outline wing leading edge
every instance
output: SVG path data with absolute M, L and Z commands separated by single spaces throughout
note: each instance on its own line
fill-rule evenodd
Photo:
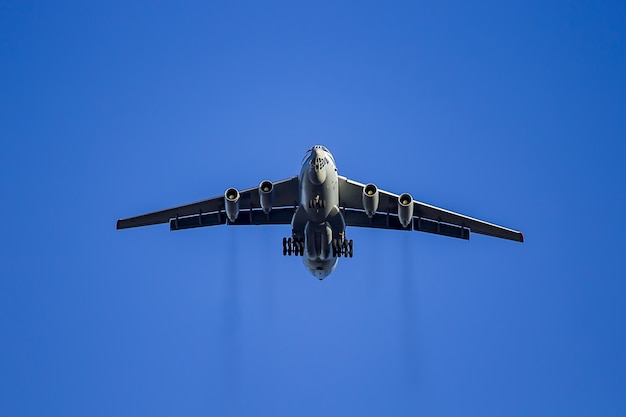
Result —
M 481 234 L 520 242 L 524 241 L 524 235 L 520 232 L 430 205 L 415 200 L 412 226 L 413 230 L 422 231 L 467 239 L 469 238 L 469 231 Z M 359 211 L 362 215 L 351 214 L 352 218 L 359 219 L 352 222 L 348 222 L 349 216 L 346 221 L 348 225 L 367 227 L 397 229 L 411 230 L 411 227 L 403 228 L 397 220 L 398 204 L 398 195 L 379 189 L 379 204 L 377 212 L 371 220 L 365 215 L 362 199 L 363 191 L 365 185 L 348 179 L 344 177 L 339 177 L 339 198 L 341 207 L 350 211 Z M 368 219 L 369 223 L 364 220 Z
M 166 223 L 170 223 L 171 230 L 194 227 L 217 225 L 226 223 L 224 196 L 218 196 L 212 198 L 176 207 L 118 220 L 116 225 L 117 229 L 122 229 Z M 281 210 L 277 211 L 273 209 L 268 216 L 263 213 L 256 213 L 260 207 L 259 191 L 257 186 L 240 191 L 240 216 L 234 224 L 290 224 L 291 217 L 286 221 L 288 211 Z M 290 207 L 293 214 L 293 207 L 298 205 L 299 196 L 298 183 L 298 177 L 292 177 L 274 183 L 274 201 L 273 206 L 278 209 Z M 247 216 L 248 220 L 240 220 L 243 216 Z M 264 221 L 260 214 L 267 220 Z

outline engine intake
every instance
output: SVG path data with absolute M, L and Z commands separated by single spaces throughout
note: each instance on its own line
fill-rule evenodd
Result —
M 260 204 L 262 209 L 265 214 L 267 214 L 271 211 L 273 203 L 273 195 L 274 187 L 272 182 L 268 180 L 265 180 L 260 183 L 259 188 L 259 192 Z
M 398 197 L 398 214 L 399 220 L 403 227 L 407 227 L 410 223 L 413 216 L 414 207 L 413 200 L 412 196 L 408 193 L 404 193 Z
M 225 210 L 228 218 L 231 222 L 235 222 L 236 218 L 238 217 L 239 209 L 239 204 L 240 194 L 237 189 L 233 188 L 228 188 L 224 194 L 225 202 Z
M 371 218 L 373 217 L 378 208 L 379 202 L 379 195 L 377 187 L 371 183 L 365 186 L 363 190 L 362 197 L 362 201 L 364 209 L 368 217 Z

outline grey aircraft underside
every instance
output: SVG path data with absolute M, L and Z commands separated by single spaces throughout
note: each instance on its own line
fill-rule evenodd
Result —
M 522 233 L 413 200 L 409 193 L 398 195 L 379 189 L 373 184 L 362 184 L 338 175 L 334 158 L 324 146 L 316 145 L 308 150 L 303 160 L 300 175 L 275 182 L 264 180 L 259 186 L 240 191 L 230 187 L 223 195 L 185 205 L 128 218 L 117 220 L 117 229 L 122 229 L 164 223 L 170 223 L 170 230 L 177 230 L 226 224 L 233 225 L 291 225 L 292 230 L 291 237 L 282 239 L 283 255 L 301 256 L 306 267 L 320 280 L 329 275 L 335 268 L 339 257 L 353 257 L 353 241 L 346 238 L 346 226 L 352 226 L 411 231 L 420 231 L 468 240 L 472 232 L 522 242 L 524 238 Z

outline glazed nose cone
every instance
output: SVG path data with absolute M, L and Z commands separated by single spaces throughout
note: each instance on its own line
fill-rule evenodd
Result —
M 315 184 L 320 185 L 325 181 L 326 177 L 326 158 L 323 151 L 318 149 L 314 149 L 312 155 L 310 167 L 309 172 L 309 177 L 311 181 Z

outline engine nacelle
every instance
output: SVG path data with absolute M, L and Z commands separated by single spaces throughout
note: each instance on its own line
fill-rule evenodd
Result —
M 368 217 L 371 218 L 373 217 L 378 208 L 379 202 L 379 195 L 377 187 L 373 184 L 370 183 L 365 186 L 363 190 L 362 197 L 362 201 L 364 209 Z
M 398 214 L 399 220 L 403 227 L 407 227 L 410 223 L 413 216 L 414 206 L 412 197 L 409 193 L 405 193 L 400 195 L 398 199 Z
M 239 204 L 240 194 L 237 189 L 233 188 L 228 188 L 224 194 L 225 202 L 225 210 L 228 218 L 231 222 L 235 222 L 239 212 Z
M 267 214 L 271 211 L 273 203 L 273 195 L 274 187 L 272 182 L 268 180 L 260 182 L 259 189 L 259 194 L 260 204 L 262 209 L 265 214 Z

